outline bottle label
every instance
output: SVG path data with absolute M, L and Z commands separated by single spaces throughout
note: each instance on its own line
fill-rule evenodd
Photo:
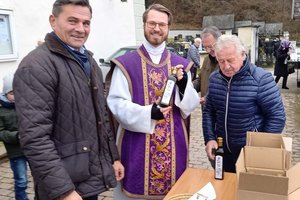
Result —
M 161 100 L 161 104 L 165 105 L 169 105 L 170 100 L 172 95 L 173 89 L 175 85 L 175 82 L 171 80 L 168 80 L 166 84 L 166 86 Z
M 215 160 L 215 178 L 218 179 L 223 179 L 223 157 L 219 155 L 216 155 Z

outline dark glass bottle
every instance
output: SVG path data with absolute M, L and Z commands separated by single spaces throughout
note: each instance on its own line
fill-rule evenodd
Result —
M 218 148 L 215 153 L 215 171 L 214 175 L 215 179 L 223 180 L 224 178 L 224 166 L 223 168 L 224 160 L 224 154 L 223 143 L 223 139 L 222 137 L 218 137 L 217 140 L 218 144 Z
M 172 74 L 168 77 L 163 93 L 161 98 L 160 105 L 162 107 L 166 107 L 170 105 L 170 103 L 174 88 L 176 84 L 177 79 L 176 77 L 177 69 L 178 68 L 174 67 L 172 69 Z

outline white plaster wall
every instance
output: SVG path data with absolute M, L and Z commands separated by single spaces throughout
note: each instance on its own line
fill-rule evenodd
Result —
M 50 11 L 51 13 L 50 7 L 52 1 L 48 0 L 39 1 L 37 0 L 26 1 L 10 0 L 0 0 L 0 9 L 6 9 L 13 10 L 14 25 L 15 31 L 15 36 L 18 56 L 17 60 L 13 60 L 8 62 L 4 62 L 0 61 L 0 91 L 2 91 L 3 76 L 8 73 L 11 73 L 15 71 L 21 59 L 30 51 L 35 48 L 36 44 L 39 39 L 43 38 L 45 33 L 51 30 L 48 24 L 48 18 Z
M 142 17 L 145 10 L 145 0 L 133 0 L 134 2 L 134 11 L 135 23 L 136 39 L 137 45 L 139 45 L 144 41 L 144 37 L 143 24 Z
M 256 43 L 255 38 L 256 32 L 255 34 L 255 29 L 251 27 L 240 27 L 242 28 L 238 28 L 238 36 L 244 45 L 246 49 L 246 53 L 249 55 L 252 63 L 255 63 L 255 49 Z
M 135 24 L 134 7 L 133 0 L 129 0 L 126 2 L 122 2 L 119 0 L 90 0 L 93 10 L 92 29 L 89 38 L 85 46 L 94 53 L 94 57 L 97 61 L 101 58 L 106 58 L 116 50 L 122 46 L 136 45 L 136 37 Z
M 144 0 L 127 0 L 127 2 L 122 2 L 119 0 L 90 0 L 90 3 L 93 9 L 93 15 L 90 35 L 86 45 L 88 49 L 94 52 L 94 57 L 97 61 L 101 58 L 105 58 L 107 57 L 121 46 L 140 44 L 143 39 L 142 22 L 142 14 L 145 8 L 144 4 Z M 28 1 L 20 0 L 0 0 L 0 9 L 8 9 L 13 10 L 15 24 L 18 59 L 13 61 L 5 62 L 0 61 L 0 91 L 2 91 L 2 79 L 5 74 L 15 71 L 23 57 L 36 47 L 38 40 L 42 40 L 48 32 L 52 31 L 48 21 L 54 0 L 32 0 Z

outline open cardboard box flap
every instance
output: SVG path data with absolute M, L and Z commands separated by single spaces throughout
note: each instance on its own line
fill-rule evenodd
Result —
M 285 166 L 287 153 L 286 150 L 279 148 L 258 147 L 256 147 L 250 146 L 246 146 L 244 147 L 245 153 L 245 159 L 246 157 L 245 163 L 246 167 L 258 168 L 262 168 L 280 170 L 285 170 Z
M 238 160 L 236 164 L 237 169 L 238 183 L 238 190 L 253 191 L 255 192 L 266 193 L 281 195 L 288 195 L 298 190 L 298 193 L 300 193 L 300 162 L 286 171 L 286 176 L 278 176 L 263 174 L 248 173 L 246 171 L 244 150 L 242 149 Z
M 245 149 L 246 155 L 246 167 L 253 167 L 270 169 L 279 170 L 288 170 L 291 166 L 292 138 L 287 137 L 283 137 L 282 134 L 276 134 L 261 132 L 247 132 L 247 139 Z M 255 156 L 251 155 L 254 154 Z
M 291 159 L 292 139 L 284 137 L 280 134 L 260 133 L 247 133 L 247 145 L 242 150 L 236 164 L 238 189 L 238 199 L 247 200 L 252 198 L 256 200 L 260 199 L 267 200 L 300 200 L 300 163 L 292 167 L 290 163 Z M 258 172 L 270 169 L 270 174 L 265 174 L 261 173 L 247 172 L 247 167 L 257 169 Z M 272 174 L 272 171 L 276 172 L 281 170 L 286 173 L 280 175 Z M 273 159 L 272 163 L 268 163 L 269 158 Z M 275 163 L 277 167 L 271 166 Z M 252 165 L 250 167 L 246 164 Z
M 283 139 L 282 135 L 280 134 L 274 134 L 262 132 L 247 132 L 247 141 L 246 146 L 260 147 L 264 147 L 277 148 L 286 149 Z

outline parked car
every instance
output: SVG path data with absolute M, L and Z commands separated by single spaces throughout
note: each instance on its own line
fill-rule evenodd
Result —
M 103 77 L 104 82 L 106 77 L 106 76 L 110 69 L 110 62 L 112 59 L 125 54 L 135 50 L 140 46 L 127 46 L 119 49 L 107 58 L 105 59 L 101 58 L 99 59 L 100 65 L 100 67 L 102 71 Z M 166 46 L 168 47 L 166 48 L 177 55 L 181 55 L 175 50 L 175 48 Z

